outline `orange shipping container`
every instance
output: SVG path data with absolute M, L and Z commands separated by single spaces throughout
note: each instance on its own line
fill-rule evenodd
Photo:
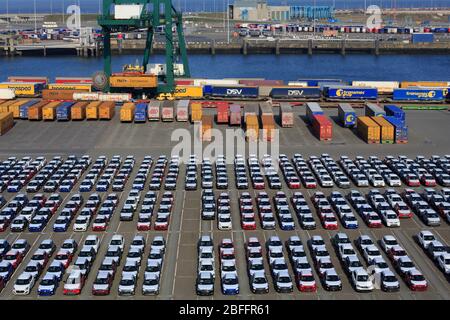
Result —
M 101 103 L 100 101 L 96 101 L 89 103 L 86 108 L 86 119 L 89 120 L 97 120 L 98 118 L 98 110 Z
M 12 112 L 8 112 L 6 113 L 0 113 L 0 135 L 4 135 L 7 132 L 12 128 L 14 124 L 14 120 Z
M 71 108 L 71 119 L 74 120 L 84 120 L 86 116 L 86 108 L 88 104 L 88 102 L 76 102 Z
M 377 116 L 379 117 L 371 117 L 372 120 L 380 126 L 380 137 L 381 143 L 394 143 L 395 138 L 394 127 L 394 126 L 383 117 Z
M 126 103 L 121 107 L 120 112 L 120 121 L 123 122 L 131 122 L 134 120 L 135 104 L 130 102 L 128 103 Z
M 87 92 L 89 91 L 83 90 L 58 90 L 44 89 L 42 92 L 42 98 L 45 100 L 73 100 L 73 94 L 76 93 Z
M 62 102 L 55 102 L 57 101 L 47 104 L 42 110 L 42 119 L 44 120 L 51 121 L 55 120 L 56 116 L 56 110 L 57 106 Z
M 366 142 L 375 144 L 380 143 L 380 126 L 369 117 L 365 116 L 362 116 L 357 118 L 357 130 L 359 134 L 360 137 Z
M 208 115 L 203 115 L 202 117 L 201 136 L 201 140 L 204 141 L 211 141 L 212 137 L 213 117 L 214 116 Z
M 257 141 L 259 136 L 259 126 L 258 117 L 255 115 L 251 114 L 246 116 L 246 137 L 248 141 Z
M 42 120 L 42 111 L 43 107 L 47 105 L 49 102 L 50 101 L 43 100 L 33 105 L 28 108 L 28 120 Z
M 13 113 L 13 117 L 16 118 L 20 118 L 20 106 L 30 101 L 32 99 L 19 99 L 21 100 L 16 100 L 16 102 L 10 105 L 9 104 L 8 111 Z
M 114 117 L 115 111 L 115 102 L 110 101 L 108 102 L 104 102 L 100 105 L 99 110 L 99 119 L 104 120 L 110 120 Z
M 400 83 L 400 88 L 417 87 L 422 87 L 420 86 L 427 87 L 448 87 L 447 82 L 443 82 L 427 81 L 414 81 L 416 82 L 408 81 L 404 81 Z
M 263 114 L 261 117 L 262 123 L 262 139 L 265 141 L 273 141 L 273 140 L 275 136 L 275 123 L 274 119 L 272 115 Z
M 202 103 L 200 102 L 191 102 L 191 122 L 201 121 L 202 119 Z
M 16 102 L 18 101 L 16 100 L 8 100 L 10 101 L 3 102 L 0 106 L 0 113 L 8 113 L 9 111 L 9 106 L 15 103 Z

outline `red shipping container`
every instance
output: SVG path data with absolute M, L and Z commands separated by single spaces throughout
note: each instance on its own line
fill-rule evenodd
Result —
M 320 140 L 323 141 L 331 141 L 332 139 L 332 124 L 328 117 L 323 115 L 314 115 L 313 118 L 312 127 L 314 135 Z
M 229 109 L 230 111 L 229 125 L 241 125 L 241 106 L 236 104 L 232 104 Z
M 175 85 L 182 85 L 186 86 L 185 85 L 189 86 L 190 85 L 194 85 L 194 80 L 188 79 L 176 79 L 175 81 Z
M 228 123 L 229 121 L 229 109 L 228 102 L 217 102 L 216 108 L 217 110 L 217 123 Z

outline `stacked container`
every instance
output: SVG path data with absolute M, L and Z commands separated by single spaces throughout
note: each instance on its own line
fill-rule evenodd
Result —
M 134 122 L 146 122 L 147 114 L 147 103 L 137 103 L 134 110 Z
M 71 102 L 68 101 L 60 103 L 56 109 L 56 117 L 58 121 L 69 121 L 71 116 L 71 108 L 74 104 L 74 102 Z
M 251 117 L 255 116 L 256 117 L 258 113 L 258 107 L 259 107 L 257 103 L 251 103 L 244 106 L 244 120 L 246 124 L 247 122 L 247 118 L 251 116 Z
M 199 121 L 201 121 L 202 117 L 202 103 L 200 102 L 191 102 L 191 122 L 193 123 Z
M 14 124 L 14 120 L 13 115 L 11 112 L 6 112 L 8 113 L 0 113 L 0 135 L 4 135 L 7 132 L 12 128 Z
M 174 120 L 174 101 L 170 101 L 166 100 L 162 102 L 162 109 L 161 114 L 162 112 L 162 121 L 167 122 L 175 121 Z
M 85 116 L 87 120 L 97 120 L 98 118 L 98 109 L 101 104 L 101 102 L 99 101 L 93 101 L 88 104 L 85 109 Z
M 12 112 L 15 119 L 19 119 L 20 117 L 20 107 L 28 103 L 33 100 L 27 99 L 20 99 L 22 100 L 18 100 L 14 103 L 10 105 L 9 104 L 8 110 L 9 108 L 9 112 Z
M 294 121 L 294 116 L 292 106 L 288 103 L 281 103 L 280 106 L 280 112 L 281 124 L 283 128 L 292 127 L 293 127 Z
M 15 103 L 17 101 L 15 100 L 10 100 L 5 102 L 4 101 L 1 105 L 0 103 L 0 113 L 8 113 L 9 111 L 9 106 Z
M 53 101 L 55 102 L 51 102 L 44 107 L 43 106 L 42 113 L 42 119 L 45 121 L 51 121 L 55 120 L 56 116 L 56 109 L 61 102 Z
M 86 117 L 86 107 L 88 104 L 88 102 L 83 102 L 78 102 L 73 105 L 71 109 L 71 119 L 74 120 L 84 120 Z
M 190 102 L 189 100 L 180 100 L 177 102 L 176 111 L 176 120 L 179 122 L 184 122 L 188 121 L 188 109 Z
M 49 103 L 45 100 L 42 100 L 35 104 L 34 104 L 27 109 L 26 119 L 33 120 L 41 120 L 42 118 L 42 108 Z
M 261 117 L 263 115 L 272 115 L 273 117 L 273 110 L 271 104 L 270 104 L 267 102 L 261 102 L 259 105 L 259 109 Z
M 157 100 L 151 100 L 148 105 L 147 111 L 148 113 L 148 117 L 149 121 L 160 121 L 160 108 L 161 102 Z
M 79 90 L 56 90 L 44 89 L 46 90 L 42 90 L 42 98 L 45 100 L 73 100 L 74 94 L 77 93 L 82 93 L 87 91 Z
M 114 117 L 115 113 L 115 102 L 109 101 L 111 102 L 102 102 L 102 103 L 99 107 L 99 119 L 102 120 L 110 120 Z
M 394 105 L 386 105 L 385 104 L 384 109 L 386 113 L 386 116 L 391 116 L 396 118 L 402 121 L 406 121 L 406 115 L 404 111 L 398 107 Z
M 231 104 L 229 109 L 230 111 L 229 125 L 238 125 L 240 126 L 242 121 L 241 116 L 241 106 L 237 104 Z
M 213 139 L 212 138 L 213 116 L 209 115 L 204 115 L 202 116 L 201 125 L 201 140 L 204 141 L 210 141 Z
M 340 103 L 338 107 L 338 116 L 339 120 L 344 127 L 354 127 L 356 124 L 356 113 L 355 111 L 350 104 L 346 103 Z
M 360 137 L 367 143 L 372 144 L 376 144 L 380 143 L 380 126 L 376 123 L 369 117 L 365 116 L 360 116 L 362 117 L 358 117 L 357 124 L 357 130 Z
M 26 103 L 21 105 L 19 108 L 19 118 L 22 119 L 28 119 L 28 110 L 31 106 L 35 105 L 40 102 L 39 100 L 35 99 L 33 100 L 31 100 Z
M 395 117 L 391 116 L 386 116 L 385 118 L 394 128 L 395 143 L 400 144 L 404 144 L 408 142 L 408 128 L 405 123 L 401 120 Z
M 229 122 L 229 107 L 228 102 L 226 102 L 220 101 L 222 102 L 218 102 L 216 107 L 217 113 L 217 123 L 223 124 Z
M 308 102 L 306 105 L 306 117 L 309 123 L 313 123 L 315 114 L 316 115 L 323 115 L 324 113 L 323 109 L 320 107 L 319 103 L 315 102 Z
M 264 114 L 261 116 L 262 126 L 262 137 L 263 141 L 273 141 L 275 137 L 275 122 L 273 116 L 273 115 Z
M 323 115 L 318 114 L 313 116 L 312 127 L 313 132 L 316 137 L 321 141 L 331 141 L 332 139 L 332 124 L 330 120 L 324 115 Z
M 390 143 L 388 144 L 393 144 L 395 140 L 394 135 L 394 127 L 383 117 L 371 117 L 371 118 L 374 122 L 380 126 L 380 142 L 383 144 Z
M 375 117 L 382 116 L 386 115 L 386 112 L 378 105 L 374 103 L 366 103 L 365 106 L 365 116 Z
M 247 141 L 249 141 L 254 142 L 258 140 L 259 134 L 259 126 L 258 117 L 254 114 L 248 114 L 246 117 L 245 121 L 246 125 L 246 137 Z
M 121 107 L 120 112 L 120 121 L 123 122 L 131 122 L 134 120 L 135 104 L 133 103 L 126 103 Z

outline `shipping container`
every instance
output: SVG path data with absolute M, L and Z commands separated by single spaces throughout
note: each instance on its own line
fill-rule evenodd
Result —
M 258 96 L 261 97 L 270 97 L 270 95 L 272 91 L 275 87 L 273 86 L 259 86 L 258 89 Z
M 448 86 L 448 82 L 444 81 L 402 81 L 400 84 L 400 88 L 419 87 L 446 87 Z
M 196 102 L 192 101 L 190 107 L 191 105 L 191 122 L 193 123 L 199 121 L 201 121 L 202 117 L 202 103 L 200 102 Z
M 218 102 L 216 107 L 217 113 L 217 123 L 222 123 L 220 124 L 228 123 L 229 121 L 229 106 L 228 102 L 225 102 L 222 101 Z
M 9 110 L 9 106 L 17 102 L 17 100 L 8 100 L 10 101 L 6 101 L 1 104 L 0 105 L 0 113 L 6 113 L 10 112 Z
M 120 111 L 120 121 L 123 122 L 131 122 L 134 120 L 135 104 L 130 102 L 126 102 L 121 108 Z
M 371 117 L 372 120 L 380 126 L 380 142 L 383 144 L 393 144 L 395 140 L 394 133 L 394 129 L 393 125 L 388 122 L 383 116 L 374 116 L 376 117 Z
M 28 110 L 31 106 L 35 105 L 41 101 L 37 99 L 33 99 L 24 104 L 20 105 L 19 110 L 19 116 L 18 118 L 27 120 L 28 118 Z
M 109 101 L 106 102 L 102 102 L 98 109 L 99 113 L 99 119 L 102 120 L 112 120 L 115 114 L 115 102 Z
M 393 125 L 394 129 L 395 143 L 402 144 L 407 143 L 408 141 L 408 128 L 405 123 L 401 120 L 395 117 L 391 116 L 388 116 L 384 117 L 389 123 Z
M 88 104 L 88 102 L 84 101 L 80 102 L 78 102 L 73 105 L 71 109 L 71 119 L 74 120 L 84 120 L 86 117 L 86 107 Z
M 242 120 L 241 117 L 241 106 L 237 104 L 231 104 L 229 108 L 230 112 L 230 116 L 229 123 L 231 125 L 241 125 Z
M 192 79 L 175 79 L 175 85 L 178 86 L 193 86 L 194 84 L 194 80 Z
M 110 86 L 120 88 L 153 88 L 157 87 L 157 77 L 154 75 L 141 75 L 137 76 L 123 75 L 114 75 L 110 77 Z
M 299 87 L 308 87 L 308 83 L 307 82 L 295 81 L 289 81 L 288 84 L 288 86 Z
M 377 88 L 379 94 L 392 94 L 393 90 L 394 89 L 399 88 L 400 84 L 399 82 L 395 81 L 352 81 L 352 86 L 357 87 L 368 87 Z
M 0 113 L 0 135 L 4 135 L 5 134 L 12 128 L 14 124 L 14 120 L 13 115 L 11 112 L 6 112 L 8 113 Z
M 293 127 L 294 123 L 294 115 L 292 107 L 289 103 L 282 102 L 280 105 L 280 114 L 281 124 L 282 128 Z
M 58 105 L 58 106 L 56 109 L 56 119 L 59 121 L 68 121 L 70 120 L 71 112 L 71 108 L 74 104 L 76 102 L 65 101 Z
M 99 99 L 99 93 L 95 92 L 82 92 L 80 93 L 74 93 L 73 96 L 73 100 L 80 101 L 98 101 Z
M 162 102 L 161 112 L 162 116 L 162 121 L 166 121 L 169 122 L 174 121 L 174 101 L 168 101 L 166 100 Z
M 333 99 L 359 100 L 362 99 L 377 99 L 378 95 L 378 92 L 376 88 L 360 87 L 354 87 L 346 86 L 348 87 L 340 86 L 332 86 L 328 87 L 324 87 L 324 93 L 326 98 Z
M 332 124 L 328 117 L 322 114 L 317 114 L 312 116 L 312 130 L 315 136 L 321 141 L 330 141 L 332 140 L 333 132 Z
M 88 77 L 56 77 L 55 79 L 55 83 L 58 84 L 70 84 L 74 83 L 79 84 L 92 84 L 93 82 L 92 78 Z
M 387 116 L 392 116 L 401 120 L 402 121 L 406 121 L 406 115 L 404 111 L 400 108 L 394 105 L 385 105 L 384 108 L 385 111 Z
M 444 95 L 445 89 L 421 88 L 408 87 L 410 88 L 403 88 L 395 89 L 393 93 L 393 100 L 396 101 L 445 101 L 446 91 Z
M 18 76 L 11 76 L 9 77 L 8 78 L 8 82 L 31 83 L 40 83 L 44 85 L 42 86 L 46 86 L 47 85 L 49 81 L 47 77 L 38 77 Z
M 16 119 L 19 119 L 20 117 L 20 107 L 25 104 L 33 100 L 27 99 L 18 99 L 20 100 L 16 100 L 13 104 L 9 105 L 8 110 L 8 111 L 13 113 L 13 117 Z
M 237 98 L 257 98 L 258 96 L 258 87 L 233 86 L 226 86 L 228 87 L 220 86 L 212 86 L 211 89 L 211 96 L 214 97 Z
M 100 101 L 96 101 L 88 104 L 86 108 L 86 119 L 89 120 L 98 120 L 99 114 L 99 110 L 98 110 L 101 104 L 101 102 Z
M 240 81 L 239 79 L 239 84 L 247 86 L 280 86 L 284 85 L 284 81 L 282 80 L 257 80 L 241 79 Z
M 263 114 L 262 116 L 261 114 L 262 132 L 262 140 L 265 141 L 273 141 L 275 138 L 275 122 L 273 116 L 274 115 L 267 114 Z
M 50 90 L 77 90 L 87 92 L 91 92 L 92 90 L 92 85 L 90 84 L 75 83 L 71 83 L 69 84 L 50 84 L 46 87 Z
M 175 98 L 186 98 L 199 99 L 203 97 L 203 88 L 200 86 L 187 86 L 177 85 L 175 88 L 175 92 L 174 94 Z
M 382 116 L 386 115 L 386 113 L 378 104 L 372 103 L 366 103 L 365 106 L 365 116 L 371 116 L 369 117 L 378 116 Z
M 201 125 L 201 141 L 211 141 L 212 139 L 213 118 L 213 116 L 209 115 L 208 115 L 204 115 L 202 116 Z
M 258 141 L 259 135 L 259 124 L 258 117 L 254 114 L 248 114 L 246 118 L 246 137 L 247 141 L 253 142 Z
M 28 109 L 28 120 L 33 121 L 38 121 L 42 120 L 43 114 L 43 108 L 49 104 L 50 103 L 57 105 L 60 103 L 58 102 L 50 102 L 46 100 L 42 100 L 42 101 L 32 106 Z
M 0 91 L 0 99 L 3 100 L 9 100 L 14 99 L 16 95 L 15 94 L 13 89 L 1 88 Z
M 332 83 L 340 83 L 344 82 L 340 79 L 297 79 L 297 81 L 302 82 L 306 82 L 307 84 L 307 86 L 314 87 L 318 86 L 320 82 L 321 83 L 327 83 L 325 82 Z
M 207 85 L 214 86 L 232 86 L 237 85 L 239 84 L 239 80 L 235 79 L 192 79 L 194 80 L 193 85 L 196 86 L 203 86 Z
M 356 113 L 352 106 L 350 104 L 346 103 L 340 103 L 338 106 L 338 116 L 339 120 L 343 127 L 354 127 L 356 124 Z
M 179 122 L 184 122 L 188 121 L 189 115 L 188 111 L 189 109 L 190 100 L 179 100 L 178 102 L 177 100 L 176 111 L 176 120 Z
M 56 109 L 61 102 L 53 101 L 55 102 L 51 102 L 42 108 L 42 119 L 45 121 L 52 121 L 56 119 Z
M 319 103 L 315 102 L 310 102 L 306 103 L 306 117 L 308 122 L 312 124 L 313 120 L 314 115 L 323 115 L 324 113 L 323 109 L 320 107 Z
M 273 116 L 273 109 L 271 103 L 267 102 L 263 102 L 259 103 L 259 115 L 269 115 Z
M 98 100 L 104 102 L 115 102 L 117 103 L 130 102 L 132 98 L 132 95 L 128 93 L 99 93 Z
M 147 116 L 147 110 L 148 104 L 146 103 L 137 103 L 135 107 L 134 114 L 134 122 L 146 122 Z
M 411 39 L 412 43 L 432 43 L 434 40 L 434 34 L 432 33 L 414 33 L 411 35 Z
M 357 130 L 359 135 L 366 143 L 373 144 L 379 144 L 380 142 L 380 126 L 376 123 L 369 117 L 365 116 L 362 116 L 357 118 Z
M 147 112 L 147 116 L 149 121 L 160 121 L 161 117 L 161 110 L 160 112 L 161 101 L 156 100 L 152 100 L 148 103 Z
M 5 83 L 0 83 L 0 89 L 12 89 L 17 97 L 35 97 L 37 96 L 42 92 L 43 88 L 43 84 L 41 83 L 25 83 L 15 82 L 17 83 L 11 82 L 3 82 Z
M 321 96 L 321 91 L 320 87 L 291 87 L 275 87 L 271 90 L 270 95 L 273 99 L 319 99 Z
M 73 97 L 75 93 L 80 93 L 85 91 L 75 90 L 55 90 L 45 89 L 43 90 L 42 91 L 42 98 L 46 100 L 73 100 Z
M 255 115 L 255 116 L 258 115 L 258 111 L 259 107 L 258 103 L 249 103 L 244 106 L 244 119 L 245 123 L 247 121 L 247 117 Z

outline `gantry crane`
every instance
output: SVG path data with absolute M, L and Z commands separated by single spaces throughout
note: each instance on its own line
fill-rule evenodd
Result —
M 102 74 L 98 74 L 94 77 L 94 81 L 104 91 L 110 91 L 110 87 L 109 80 L 111 76 L 111 33 L 121 32 L 119 33 L 130 32 L 141 29 L 147 29 L 147 34 L 143 56 L 142 66 L 137 69 L 145 73 L 150 59 L 155 31 L 158 26 L 164 26 L 165 42 L 165 74 L 158 77 L 158 83 L 156 89 L 156 93 L 168 97 L 174 92 L 175 86 L 174 78 L 175 78 L 174 66 L 181 56 L 184 72 L 180 77 L 190 77 L 190 73 L 187 56 L 186 47 L 183 31 L 182 14 L 176 10 L 172 4 L 171 0 L 103 0 L 103 13 L 98 18 L 98 24 L 102 27 L 103 41 L 103 50 L 104 70 Z M 121 8 L 125 6 L 131 6 L 138 7 L 141 13 L 127 17 L 118 17 L 111 12 L 116 12 L 114 7 Z M 178 50 L 174 44 L 173 26 L 176 25 L 176 31 L 178 38 Z

